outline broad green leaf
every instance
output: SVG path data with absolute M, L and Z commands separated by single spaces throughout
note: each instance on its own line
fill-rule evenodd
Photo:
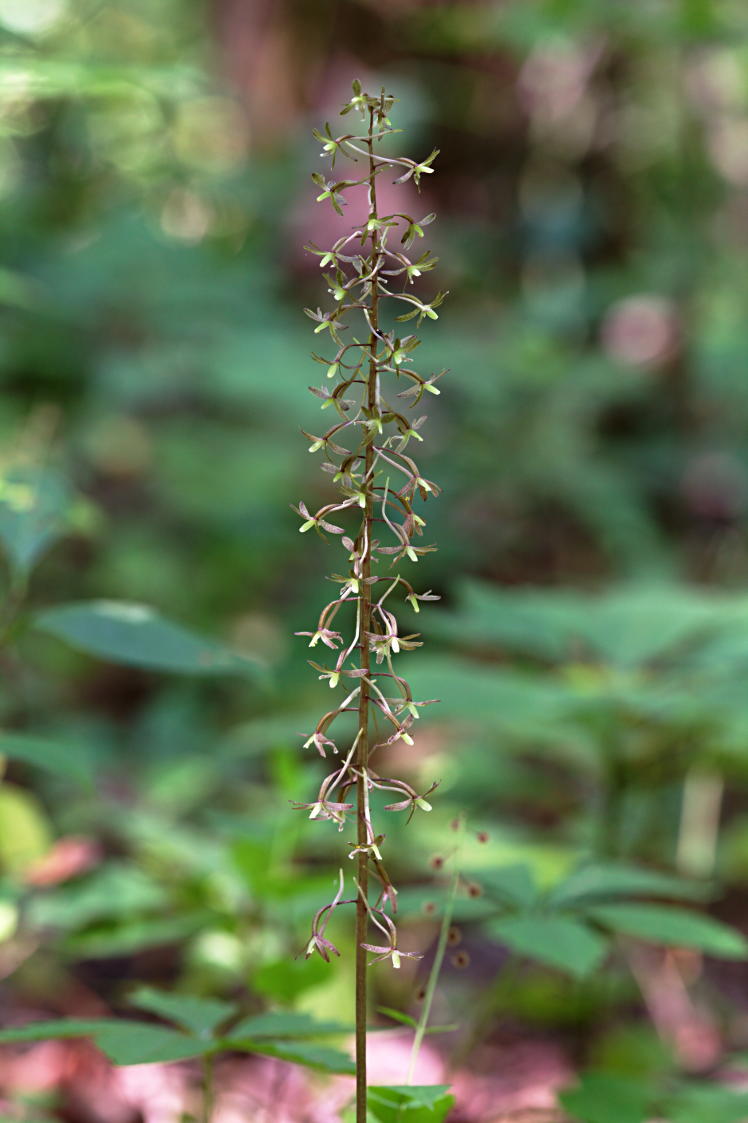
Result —
M 459 609 L 451 618 L 442 616 L 429 622 L 429 627 L 462 643 L 471 641 L 526 653 L 556 662 L 594 657 L 621 667 L 633 667 L 670 653 L 721 622 L 724 616 L 724 600 L 683 586 L 663 584 L 614 587 L 603 595 L 564 590 L 518 589 L 504 590 L 477 582 L 464 584 Z
M 684 586 L 664 585 L 633 585 L 614 589 L 599 598 L 585 598 L 579 603 L 582 635 L 592 650 L 608 662 L 624 667 L 633 667 L 671 654 L 721 622 L 722 604 L 719 598 Z
M 29 918 L 33 926 L 67 929 L 81 928 L 94 921 L 117 916 L 130 917 L 136 912 L 160 909 L 164 903 L 163 889 L 139 869 L 120 862 L 110 862 L 81 880 L 39 895 L 30 903 Z
M 668 1104 L 666 1117 L 670 1123 L 743 1123 L 748 1117 L 748 1093 L 742 1090 L 725 1087 L 700 1085 L 692 1087 L 684 1086 L 672 1099 Z
M 277 1011 L 244 1018 L 230 1030 L 230 1037 L 257 1038 L 301 1038 L 312 1037 L 328 1034 L 350 1032 L 351 1027 L 335 1022 L 318 1022 L 305 1012 Z
M 468 660 L 437 656 L 407 660 L 404 672 L 416 696 L 440 698 L 439 718 L 498 731 L 512 743 L 552 747 L 553 753 L 585 762 L 592 757 L 591 742 L 574 717 L 573 708 L 578 701 L 564 684 L 536 674 L 472 663 Z
M 454 1097 L 450 1094 L 449 1085 L 419 1086 L 403 1085 L 405 1086 L 373 1086 L 368 1089 L 369 1114 L 379 1123 L 442 1123 L 454 1103 Z
M 40 292 L 37 286 L 27 277 L 22 273 L 4 268 L 0 268 L 0 305 L 4 305 L 34 311 L 40 310 Z
M 91 1037 L 97 1046 L 117 1065 L 126 1065 L 176 1061 L 186 1059 L 222 1049 L 251 1052 L 275 1057 L 331 1073 L 352 1074 L 356 1069 L 350 1058 L 341 1051 L 311 1042 L 259 1038 L 255 1040 L 231 1037 L 218 1041 L 147 1023 L 106 1019 L 76 1020 L 68 1019 L 33 1023 L 23 1027 L 0 1031 L 0 1044 L 20 1043 L 58 1038 Z M 194 1006 L 183 1018 L 189 1017 L 197 1024 L 198 1015 Z M 206 1024 L 204 1007 L 200 1012 L 202 1023 Z
M 273 961 L 258 967 L 251 976 L 252 987 L 257 993 L 280 1002 L 291 1002 L 304 992 L 326 981 L 329 977 L 328 965 L 324 963 L 319 956 L 307 961 L 303 959 L 298 960 L 286 958 Z
M 251 891 L 263 900 L 270 900 L 282 891 L 282 884 L 275 871 L 268 862 L 266 838 L 245 838 L 238 838 L 231 846 L 229 852 L 233 861 Z
M 0 1044 L 9 1044 L 33 1042 L 55 1039 L 90 1037 L 110 1026 L 117 1026 L 116 1021 L 104 1019 L 59 1019 L 55 1020 L 33 1022 L 23 1026 L 0 1030 Z
M 519 864 L 495 868 L 487 868 L 474 871 L 468 875 L 470 881 L 474 881 L 483 888 L 488 897 L 526 911 L 538 899 L 538 889 L 531 870 L 527 865 Z
M 518 955 L 558 969 L 576 977 L 581 977 L 591 972 L 600 962 L 606 951 L 607 941 L 585 924 L 569 917 L 552 914 L 525 914 L 498 918 L 489 922 L 486 928 L 490 935 L 505 944 Z
M 709 895 L 708 886 L 654 870 L 614 863 L 593 863 L 576 869 L 566 878 L 550 890 L 547 900 L 555 906 L 575 905 L 582 902 L 637 895 L 700 900 Z
M 330 1073 L 345 1074 L 355 1074 L 355 1064 L 345 1053 L 331 1047 L 306 1041 L 236 1038 L 231 1036 L 220 1041 L 218 1046 L 225 1050 L 235 1050 L 261 1054 L 278 1058 Z
M 71 955 L 83 958 L 107 958 L 131 954 L 143 950 L 170 944 L 180 943 L 191 935 L 204 929 L 213 919 L 212 914 L 205 910 L 162 918 L 148 918 L 104 926 L 67 937 L 63 945 L 65 951 Z
M 44 611 L 34 618 L 33 626 L 89 654 L 148 669 L 189 674 L 216 674 L 230 672 L 257 674 L 261 669 L 259 662 L 240 655 L 163 618 L 154 609 L 141 604 L 111 601 L 92 601 L 65 605 Z
M 450 895 L 448 889 L 439 887 L 406 887 L 398 892 L 398 913 L 404 917 L 421 915 L 433 920 L 441 917 Z M 491 917 L 501 910 L 495 899 L 491 899 L 487 895 L 471 897 L 460 894 L 452 903 L 451 914 L 456 922 L 467 922 Z M 474 880 L 479 883 L 483 871 L 476 872 Z
M 0 757 L 4 756 L 67 778 L 85 786 L 91 786 L 91 770 L 87 756 L 77 745 L 63 743 L 22 733 L 0 733 Z
M 573 594 L 548 592 L 532 589 L 513 589 L 508 592 L 480 582 L 467 581 L 460 588 L 457 611 L 451 614 L 443 612 L 427 620 L 425 624 L 429 631 L 461 643 L 489 644 L 495 648 L 508 648 L 555 661 L 563 659 L 568 650 L 569 638 L 578 622 L 578 605 Z
M 123 1066 L 149 1063 L 178 1061 L 206 1054 L 214 1048 L 215 1043 L 168 1028 L 144 1023 L 123 1021 L 107 1025 L 94 1033 L 94 1042 L 114 1064 Z
M 72 508 L 72 493 L 61 477 L 51 470 L 37 467 L 15 467 L 8 470 L 0 476 L 0 539 L 13 571 L 20 576 L 26 575 L 45 550 L 66 532 Z
M 129 995 L 129 1001 L 132 1005 L 156 1014 L 199 1036 L 209 1036 L 232 1012 L 234 1008 L 232 1004 L 214 999 L 157 990 L 150 987 L 139 987 Z
M 715 957 L 738 959 L 748 956 L 748 944 L 742 934 L 730 927 L 707 916 L 674 907 L 633 903 L 616 903 L 589 907 L 584 912 L 606 929 L 654 943 L 697 949 Z
M 584 1074 L 578 1087 L 562 1092 L 559 1098 L 565 1110 L 579 1123 L 646 1123 L 651 1117 L 652 1092 L 646 1085 L 616 1074 L 590 1071 Z
M 24 1027 L 0 1031 L 0 1044 L 20 1043 L 53 1039 L 88 1037 L 117 1065 L 124 1065 L 182 1060 L 203 1054 L 213 1049 L 213 1044 L 174 1030 L 146 1023 L 108 1019 L 67 1019 L 33 1023 Z
M 688 667 L 717 674 L 724 673 L 725 669 L 734 671 L 745 667 L 748 656 L 748 601 L 745 596 L 724 597 L 725 611 L 725 619 L 722 627 L 712 634 L 689 655 Z

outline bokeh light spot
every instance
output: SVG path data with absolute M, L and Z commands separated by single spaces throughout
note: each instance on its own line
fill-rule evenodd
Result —
M 656 365 L 671 357 L 677 348 L 679 333 L 676 311 L 672 303 L 666 298 L 653 294 L 638 294 L 617 302 L 608 313 L 602 326 L 602 345 L 609 356 L 619 362 L 632 367 L 646 367 Z
M 0 23 L 12 31 L 28 34 L 36 34 L 51 30 L 67 13 L 67 0 L 0 0 Z

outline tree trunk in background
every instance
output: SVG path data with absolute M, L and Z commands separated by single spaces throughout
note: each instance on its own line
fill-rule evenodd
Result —
M 252 141 L 263 148 L 279 133 L 284 135 L 293 129 L 299 118 L 299 82 L 294 77 L 296 71 L 289 15 L 284 0 L 212 0 L 210 17 L 223 63 L 222 70 L 229 87 L 240 96 L 246 109 Z

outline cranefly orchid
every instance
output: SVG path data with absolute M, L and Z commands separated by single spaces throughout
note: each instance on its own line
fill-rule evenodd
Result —
M 426 523 L 416 506 L 440 493 L 437 484 L 425 478 L 406 448 L 420 441 L 424 416 L 411 417 L 410 411 L 440 391 L 436 384 L 445 372 L 420 373 L 413 365 L 419 338 L 400 329 L 401 322 L 437 319 L 444 292 L 426 300 L 411 292 L 414 283 L 433 268 L 437 260 L 426 250 L 414 262 L 405 252 L 422 237 L 435 215 L 379 214 L 377 191 L 379 176 L 394 174 L 397 185 L 412 180 L 419 190 L 422 176 L 432 175 L 436 149 L 422 162 L 379 152 L 379 142 L 395 131 L 388 116 L 396 99 L 382 91 L 374 97 L 353 82 L 353 95 L 340 114 L 363 120 L 362 130 L 335 135 L 329 124 L 314 133 L 333 169 L 329 178 L 314 174 L 319 200 L 343 216 L 348 189 L 366 186 L 369 202 L 365 219 L 325 250 L 311 244 L 305 248 L 319 257 L 332 308 L 305 310 L 330 350 L 312 357 L 325 368 L 326 384 L 310 388 L 335 421 L 322 435 L 305 433 L 311 454 L 322 454 L 322 469 L 337 487 L 337 497 L 313 513 L 303 501 L 293 508 L 301 518 L 300 531 L 335 536 L 344 550 L 344 573 L 331 575 L 338 594 L 322 609 L 315 629 L 296 633 L 309 638 L 309 647 L 330 649 L 327 662 L 310 664 L 335 693 L 336 703 L 321 718 L 303 745 L 335 763 L 312 802 L 295 804 L 317 821 L 332 821 L 342 832 L 348 816 L 355 820 L 356 836 L 348 845 L 348 857 L 354 864 L 354 892 L 346 896 L 342 870 L 336 895 L 315 914 L 306 954 L 338 955 L 325 930 L 338 907 L 356 905 L 356 1121 L 366 1122 L 367 952 L 399 969 L 402 958 L 415 956 L 398 947 L 395 888 L 387 870 L 383 845 L 386 835 L 373 825 L 369 795 L 378 789 L 398 796 L 385 810 L 413 814 L 432 810 L 427 798 L 437 785 L 421 793 L 404 781 L 377 773 L 377 753 L 398 740 L 413 745 L 412 729 L 422 707 L 435 700 L 415 701 L 407 681 L 394 671 L 393 658 L 420 645 L 416 634 L 402 634 L 392 603 L 398 596 L 417 614 L 421 603 L 438 599 L 430 590 L 420 592 L 395 566 L 415 563 L 435 546 L 421 544 Z M 358 730 L 348 746 L 337 741 L 341 717 L 354 714 Z M 350 178 L 337 178 L 336 160 L 343 159 L 353 168 Z M 376 942 L 369 941 L 372 929 L 378 929 Z

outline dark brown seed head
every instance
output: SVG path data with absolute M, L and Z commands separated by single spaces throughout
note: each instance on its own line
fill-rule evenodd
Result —
M 451 961 L 452 965 L 459 969 L 464 969 L 468 967 L 470 962 L 469 954 L 465 950 L 460 950 L 451 957 Z
M 447 941 L 449 946 L 456 946 L 462 941 L 462 934 L 459 928 L 455 926 L 451 926 L 448 932 Z

